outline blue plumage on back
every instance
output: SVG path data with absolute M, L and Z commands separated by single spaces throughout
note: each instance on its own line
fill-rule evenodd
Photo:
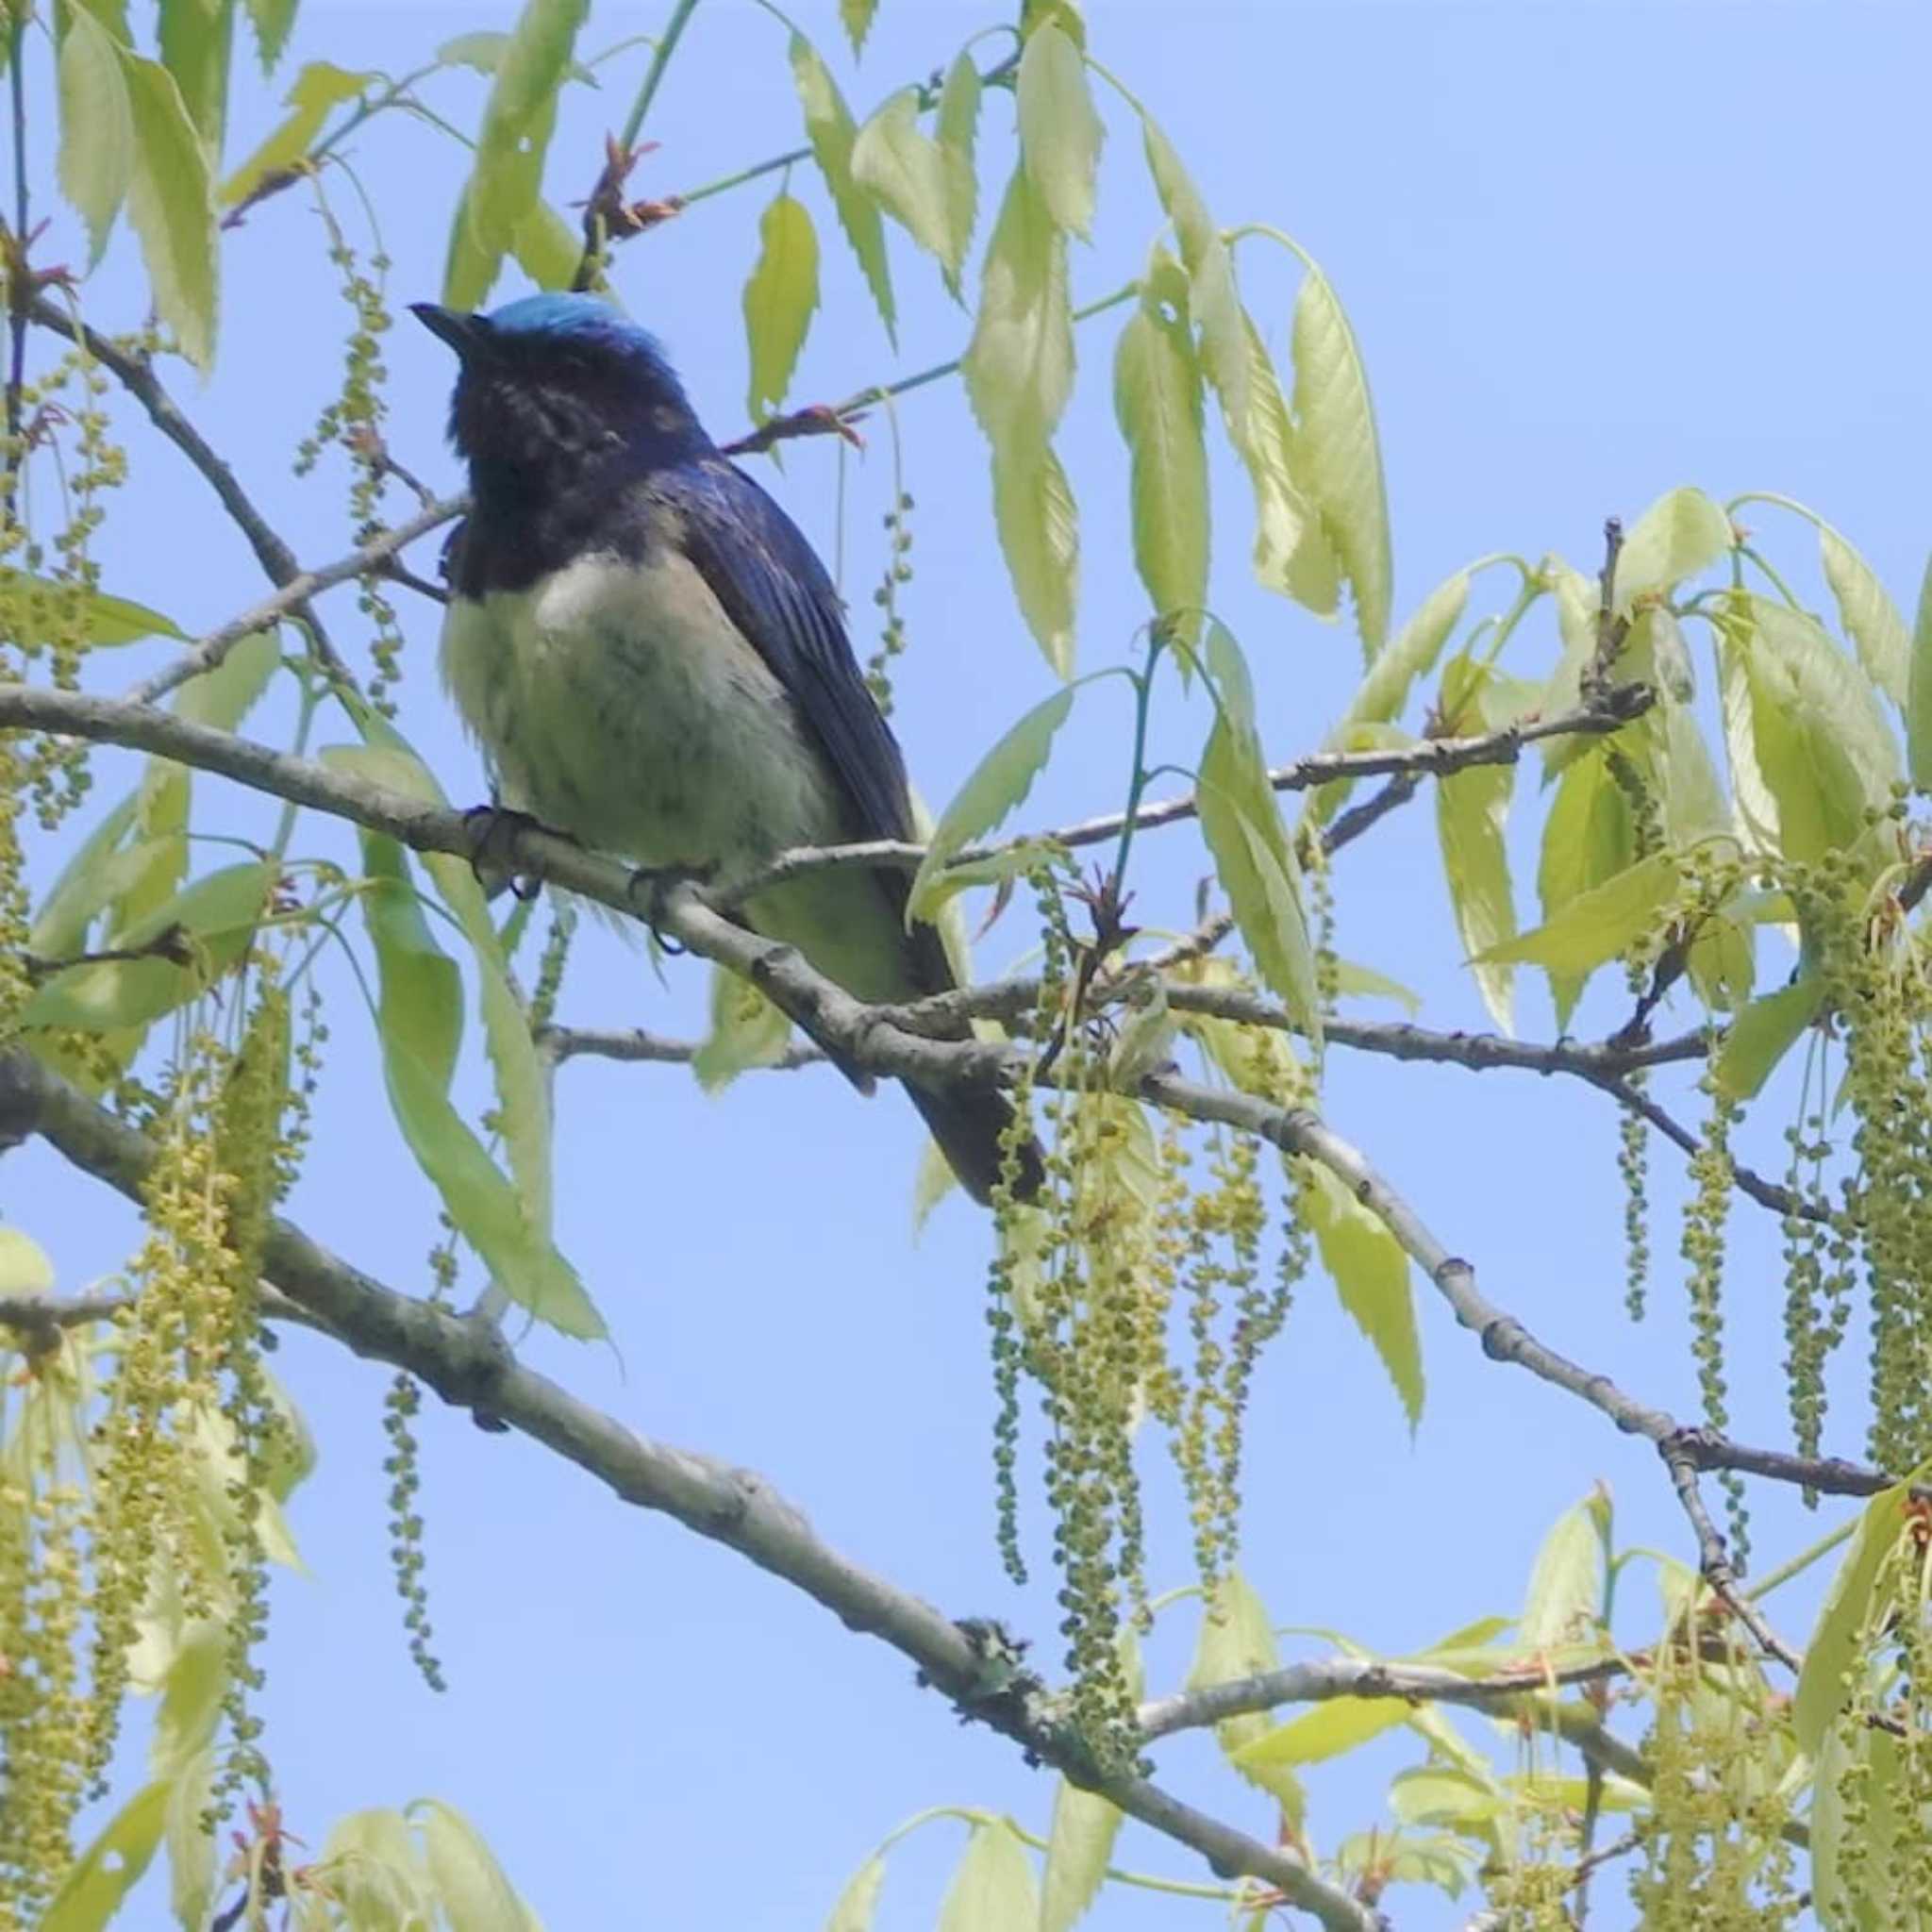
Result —
M 728 884 L 791 846 L 913 836 L 902 757 L 852 658 L 838 593 L 810 545 L 780 506 L 712 444 L 657 340 L 595 297 L 547 293 L 518 300 L 483 318 L 419 305 L 416 312 L 463 360 L 451 408 L 451 436 L 470 465 L 475 506 L 448 553 L 453 595 L 443 654 L 453 691 L 497 768 L 506 801 L 565 832 L 643 863 L 700 869 Z M 905 873 L 832 874 L 760 893 L 745 909 L 758 928 L 796 944 L 821 970 L 869 1002 L 915 999 L 954 983 L 935 929 L 904 926 Z M 1000 1096 L 913 1092 L 959 1176 L 983 1199 L 995 1179 L 1006 1104 Z

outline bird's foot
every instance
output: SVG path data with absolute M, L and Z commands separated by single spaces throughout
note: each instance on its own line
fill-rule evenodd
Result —
M 507 884 L 518 899 L 526 902 L 536 897 L 542 881 L 525 874 L 518 875 L 510 862 L 518 837 L 533 830 L 554 838 L 569 840 L 571 836 L 547 825 L 530 814 L 491 803 L 468 808 L 464 814 L 471 866 L 487 891 L 493 895 Z
M 657 944 L 673 957 L 684 954 L 688 948 L 664 929 L 663 910 L 667 894 L 677 885 L 704 886 L 711 882 L 719 870 L 715 862 L 696 865 L 637 868 L 631 873 L 625 892 L 634 909 L 645 921 Z

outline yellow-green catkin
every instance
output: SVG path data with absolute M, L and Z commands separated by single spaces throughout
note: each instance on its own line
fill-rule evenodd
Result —
M 902 591 L 914 575 L 910 558 L 913 542 L 910 517 L 914 508 L 913 498 L 895 484 L 893 506 L 883 516 L 888 553 L 879 584 L 874 589 L 873 601 L 882 619 L 879 644 L 866 664 L 865 680 L 882 714 L 890 716 L 893 706 L 892 667 L 907 647 L 908 636 L 900 601 Z
M 341 389 L 321 412 L 312 430 L 298 447 L 295 474 L 308 475 L 328 444 L 340 443 L 351 458 L 349 508 L 357 542 L 367 543 L 383 533 L 383 494 L 393 471 L 383 432 L 388 413 L 383 340 L 392 324 L 386 294 L 386 275 L 391 262 L 379 245 L 364 266 L 329 206 L 320 175 L 312 184 L 329 242 L 329 259 L 337 270 L 353 322 L 345 345 Z M 375 669 L 368 686 L 371 701 L 388 716 L 395 713 L 391 692 L 401 673 L 402 629 L 383 576 L 373 571 L 358 578 L 358 607 L 371 626 L 371 654 Z
M 1706 1424 L 1720 1434 L 1728 1428 L 1722 1297 L 1726 1227 L 1734 1178 L 1728 1135 L 1741 1109 L 1708 1074 L 1701 1083 L 1710 1107 L 1705 1134 L 1690 1165 L 1693 1192 L 1685 1208 L 1680 1253 L 1690 1268 L 1688 1282 L 1692 1344 Z M 1719 1472 L 1725 1495 L 1732 1542 L 1731 1558 L 1741 1574 L 1748 1560 L 1749 1545 L 1744 1487 L 1735 1471 Z

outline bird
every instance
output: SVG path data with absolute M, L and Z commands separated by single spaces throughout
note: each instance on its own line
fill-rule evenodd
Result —
M 708 437 L 659 341 L 600 296 L 550 291 L 520 298 L 485 315 L 422 302 L 411 312 L 458 358 L 447 429 L 469 472 L 472 503 L 444 557 L 449 593 L 441 641 L 443 682 L 491 769 L 500 807 L 651 872 L 692 875 L 725 892 L 790 848 L 916 837 L 904 756 L 854 660 L 840 596 L 814 548 L 781 507 Z M 937 928 L 906 920 L 908 877 L 900 868 L 830 870 L 749 894 L 736 914 L 759 934 L 793 945 L 816 970 L 865 1003 L 901 1003 L 951 990 L 957 983 Z M 998 1184 L 1012 1103 L 998 1091 L 908 1087 L 955 1176 L 982 1204 Z M 1019 1144 L 1018 1196 L 1038 1191 L 1041 1158 L 1029 1138 Z M 871 1079 L 849 1062 L 841 1069 L 865 1091 Z M 971 1037 L 963 1020 L 944 1038 Z

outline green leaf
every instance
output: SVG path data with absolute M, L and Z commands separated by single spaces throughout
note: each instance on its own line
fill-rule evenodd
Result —
M 974 413 L 997 452 L 1009 448 L 1043 445 L 1061 417 L 1073 385 L 1074 355 L 1065 237 L 1055 225 L 1024 168 L 1011 176 L 983 265 L 981 301 L 960 371 Z
M 840 20 L 851 41 L 855 60 L 861 55 L 864 43 L 877 12 L 879 0 L 839 0 Z
M 912 1233 L 916 1243 L 935 1208 L 958 1184 L 958 1177 L 937 1142 L 928 1136 L 924 1143 L 914 1183 L 911 1206 Z
M 1296 300 L 1292 327 L 1294 442 L 1291 447 L 1297 483 L 1317 507 L 1324 530 L 1353 591 L 1357 621 L 1366 658 L 1372 661 L 1383 648 L 1392 600 L 1392 558 L 1383 466 L 1366 374 L 1353 330 L 1330 285 L 1318 271 L 1308 271 Z
M 854 179 L 853 159 L 856 134 L 852 116 L 832 76 L 809 42 L 794 31 L 790 43 L 790 58 L 797 94 L 805 114 L 808 137 L 844 230 L 852 245 L 891 341 L 896 345 L 896 318 L 879 208 Z
M 1783 1056 L 1814 1021 L 1824 999 L 1824 983 L 1818 976 L 1807 975 L 1777 991 L 1749 1003 L 1729 1025 L 1713 1064 L 1713 1076 L 1727 1094 L 1741 1101 L 1754 1098 Z
M 708 1093 L 720 1091 L 746 1070 L 770 1065 L 781 1057 L 791 1037 L 791 1022 L 758 988 L 723 966 L 714 964 L 710 977 L 710 1029 L 692 1058 L 692 1071 L 700 1087 Z
M 1656 913 L 1670 900 L 1677 884 L 1677 860 L 1666 850 L 1624 869 L 1608 881 L 1572 899 L 1542 925 L 1487 952 L 1488 961 L 1540 964 L 1555 974 L 1583 977 L 1598 965 L 1618 956 L 1648 928 Z
M 1050 445 L 1042 442 L 994 448 L 992 484 L 996 526 L 1022 613 L 1056 674 L 1065 678 L 1073 674 L 1075 651 L 1074 629 L 1079 561 L 1077 511 L 1064 470 Z
M 1073 41 L 1056 25 L 1044 22 L 1026 39 L 1015 81 L 1023 163 L 1057 227 L 1089 238 L 1094 208 L 1098 159 L 1105 132 L 1091 102 L 1084 58 Z
M 1280 1665 L 1272 1623 L 1259 1597 L 1239 1570 L 1230 1569 L 1217 1579 L 1203 1616 L 1185 1688 L 1191 1691 L 1273 1671 Z M 1305 1809 L 1305 1796 L 1299 1780 L 1287 1766 L 1250 1764 L 1242 1757 L 1245 1748 L 1273 1728 L 1267 1714 L 1255 1711 L 1225 1719 L 1214 1726 L 1223 1754 L 1252 1782 L 1272 1793 L 1292 1819 L 1299 1820 Z
M 1775 799 L 1781 849 L 1787 858 L 1807 862 L 1857 842 L 1866 830 L 1866 810 L 1889 808 L 1891 779 L 1900 773 L 1897 745 L 1867 681 L 1814 619 L 1766 599 L 1736 594 L 1727 601 L 1732 613 L 1747 613 L 1751 628 L 1742 655 L 1755 747 L 1765 783 Z
M 943 257 L 947 285 L 957 300 L 959 296 L 960 277 L 974 232 L 977 211 L 976 133 L 983 88 L 970 48 L 958 55 L 945 75 L 937 114 L 937 139 L 941 151 L 945 182 L 947 236 Z
M 804 205 L 782 193 L 768 206 L 759 221 L 760 253 L 745 287 L 742 301 L 750 357 L 749 414 L 761 422 L 784 401 L 819 297 L 819 250 L 811 220 Z
M 215 1834 L 207 1826 L 213 1785 L 215 1750 L 210 1743 L 185 1760 L 171 1781 L 163 1827 L 170 1870 L 170 1904 L 178 1925 L 198 1929 L 207 1924 L 217 1889 Z
M 554 207 L 541 198 L 520 222 L 512 238 L 511 252 L 519 266 L 538 288 L 547 291 L 567 290 L 572 286 L 580 258 L 582 241 L 580 231 L 571 225 Z
M 466 184 L 458 200 L 447 246 L 441 299 L 444 306 L 466 311 L 480 308 L 499 275 L 506 250 L 488 246 L 480 239 L 477 225 L 473 217 L 472 184 Z
M 8 634 L 25 641 L 51 643 L 77 618 L 90 643 L 97 647 L 112 647 L 158 635 L 187 641 L 187 634 L 163 615 L 131 600 L 31 574 L 0 568 L 0 598 L 5 600 Z
M 378 960 L 378 1026 L 386 1084 L 395 1117 L 407 1142 L 456 1224 L 508 1295 L 566 1335 L 594 1340 L 605 1327 L 574 1271 L 550 1242 L 529 1201 L 507 1180 L 447 1096 L 461 1031 L 461 985 L 456 963 L 437 945 L 418 903 L 407 856 L 394 840 L 364 830 L 359 834 L 370 888 L 358 895 Z M 337 748 L 325 760 L 354 770 L 370 753 Z
M 132 179 L 136 157 L 135 126 L 120 54 L 113 38 L 79 0 L 66 0 L 58 67 L 60 123 L 57 173 L 61 191 L 82 218 L 89 231 L 89 269 L 98 263 Z
M 1226 433 L 1249 472 L 1257 522 L 1251 561 L 1257 579 L 1265 588 L 1291 598 L 1320 616 L 1333 617 L 1340 603 L 1341 569 L 1315 508 L 1295 478 L 1294 430 L 1274 368 L 1253 319 L 1243 311 L 1240 319 L 1247 350 L 1242 389 L 1247 400 L 1246 412 L 1238 418 L 1230 409 L 1223 383 L 1215 381 Z M 1222 350 L 1208 366 L 1211 378 L 1215 365 L 1227 352 Z
M 158 0 L 158 40 L 163 63 L 175 81 L 182 99 L 207 150 L 210 168 L 219 158 L 225 128 L 230 60 L 232 53 L 235 0 Z
M 1843 627 L 1857 646 L 1861 662 L 1873 683 L 1901 707 L 1907 705 L 1910 642 L 1903 617 L 1873 570 L 1859 553 L 1834 530 L 1820 528 L 1821 558 L 1824 573 L 1838 605 Z
M 1805 1655 L 1794 1696 L 1791 1721 L 1800 1748 L 1817 1758 L 1827 1731 L 1849 1702 L 1852 1677 L 1862 1652 L 1880 1573 L 1904 1529 L 1909 1484 L 1901 1481 L 1874 1496 L 1861 1514 L 1857 1529 L 1829 1589 Z
M 1251 433 L 1257 405 L 1253 391 L 1256 358 L 1265 362 L 1241 305 L 1229 252 L 1201 195 L 1165 134 L 1151 121 L 1143 119 L 1143 147 L 1162 208 L 1173 225 L 1190 281 L 1191 316 L 1201 332 L 1201 359 L 1205 374 L 1218 394 L 1235 446 L 1245 454 L 1244 437 Z
M 1600 1490 L 1561 1515 L 1541 1545 L 1532 1572 L 1518 1629 L 1521 1648 L 1533 1653 L 1577 1641 L 1597 1631 L 1603 1603 L 1607 1524 L 1607 1503 Z
M 1336 1698 L 1275 1728 L 1243 1748 L 1237 1761 L 1245 1766 L 1285 1765 L 1294 1766 L 1322 1761 L 1347 1753 L 1405 1721 L 1412 1707 L 1403 1698 Z
M 1302 1170 L 1311 1183 L 1303 1200 L 1324 1268 L 1335 1283 L 1343 1307 L 1375 1350 L 1392 1382 L 1412 1433 L 1419 1424 L 1424 1401 L 1424 1383 L 1407 1255 L 1385 1224 L 1366 1208 L 1335 1174 L 1316 1161 L 1304 1161 Z
M 1296 1022 L 1318 1045 L 1321 1039 L 1321 1000 L 1312 949 L 1299 901 L 1299 870 L 1267 772 L 1254 721 L 1253 698 L 1244 661 L 1231 636 L 1217 623 L 1208 631 L 1208 658 L 1220 703 L 1198 774 L 1197 796 L 1202 830 L 1237 924 L 1261 974 Z
M 1487 1008 L 1500 1030 L 1513 1031 L 1513 969 L 1507 963 L 1491 963 L 1481 957 L 1514 936 L 1516 925 L 1505 833 L 1514 785 L 1514 766 L 1473 767 L 1442 778 L 1435 789 L 1439 841 L 1457 926 Z
M 949 266 L 953 261 L 953 229 L 947 165 L 943 150 L 919 125 L 920 97 L 918 89 L 908 87 L 892 93 L 859 129 L 853 144 L 851 162 L 853 179 L 864 189 L 928 251 Z
M 51 1261 L 37 1241 L 19 1228 L 0 1223 L 0 1295 L 16 1296 L 51 1294 L 57 1278 Z
M 1623 873 L 1636 860 L 1637 849 L 1628 799 L 1608 770 L 1605 749 L 1599 743 L 1563 772 L 1545 823 L 1538 874 L 1540 902 L 1545 925 L 1571 904 Z M 1589 974 L 1550 971 L 1549 977 L 1559 1034 L 1566 1030 Z
M 95 1033 L 144 1025 L 199 994 L 235 965 L 246 950 L 278 870 L 272 861 L 248 861 L 212 873 L 186 888 L 116 938 L 119 948 L 138 951 L 177 927 L 192 965 L 161 957 L 93 961 L 67 968 L 40 986 L 18 1016 L 22 1027 L 72 1027 Z
M 1445 1824 L 1463 1829 L 1480 1826 L 1498 1816 L 1509 1802 L 1507 1794 L 1473 1773 L 1441 1764 L 1433 1763 L 1399 1773 L 1389 1787 L 1389 1807 L 1403 1824 Z
M 374 1808 L 347 1814 L 337 1822 L 325 1842 L 316 1875 L 349 1926 L 378 1932 L 415 1932 L 433 1924 L 433 1903 L 428 1894 L 428 1874 L 402 1813 L 391 1809 Z
M 120 48 L 119 53 L 136 144 L 136 161 L 128 189 L 127 212 L 140 242 L 157 312 L 176 336 L 184 355 L 204 372 L 211 365 L 216 326 L 218 274 L 215 216 L 208 157 L 174 78 L 163 66 Z
M 1115 413 L 1131 455 L 1130 496 L 1136 565 L 1158 616 L 1171 621 L 1184 642 L 1199 638 L 1208 565 L 1208 490 L 1203 425 L 1202 379 L 1188 322 L 1186 280 L 1174 259 L 1159 250 L 1143 287 L 1143 299 L 1123 329 L 1116 352 L 1114 380 Z
M 1627 617 L 1638 596 L 1667 591 L 1673 585 L 1700 574 L 1731 550 L 1735 537 L 1729 521 L 1721 508 L 1700 490 L 1685 486 L 1669 491 L 1651 505 L 1632 526 L 1618 556 L 1614 585 L 1614 609 Z
M 169 1668 L 150 1745 L 150 1768 L 157 1778 L 170 1778 L 211 1743 L 220 1722 L 228 1680 L 228 1658 L 225 1633 L 214 1621 L 196 1622 Z
M 1740 838 L 1751 847 L 1776 851 L 1780 836 L 1778 801 L 1765 776 L 1755 728 L 1751 681 L 1748 670 L 1749 625 L 1745 623 L 1719 625 L 1720 707 L 1736 822 Z
M 872 1932 L 877 1904 L 885 1875 L 884 1860 L 874 1855 L 858 1869 L 840 1895 L 825 1924 L 824 1932 Z
M 1038 1932 L 1066 1932 L 1086 1914 L 1105 1881 L 1114 1843 L 1123 1822 L 1123 1812 L 1103 1795 L 1079 1788 L 1062 1776 L 1057 1788 L 1043 1882 Z
M 285 48 L 296 16 L 298 0 L 242 0 L 256 35 L 258 54 L 264 75 L 272 71 Z
M 164 1828 L 170 1788 L 168 1781 L 158 1780 L 145 1786 L 119 1811 L 74 1862 L 50 1904 L 37 1922 L 37 1932 L 103 1932 L 150 1863 Z
M 589 11 L 589 0 L 527 0 L 498 65 L 483 114 L 470 178 L 463 193 L 468 224 L 479 253 L 499 258 L 510 250 L 520 225 L 539 204 L 544 163 L 556 119 L 558 94 L 573 70 L 575 39 Z M 446 291 L 445 301 L 455 305 L 456 295 Z
M 1336 989 L 1339 995 L 1388 999 L 1404 1008 L 1410 1018 L 1418 1017 L 1423 1008 L 1423 997 L 1407 986 L 1370 967 L 1344 958 L 1335 962 Z
M 1916 612 L 1907 681 L 1907 720 L 1911 780 L 1921 791 L 1932 791 L 1932 558 L 1928 558 Z
M 1054 738 L 1071 711 L 1074 691 L 1070 688 L 1058 691 L 1023 715 L 980 760 L 945 809 L 928 841 L 926 854 L 915 874 L 908 898 L 907 922 L 930 918 L 936 882 L 951 857 L 998 826 L 1025 797 L 1048 759 Z
M 976 1824 L 941 1905 L 938 1932 L 1010 1932 L 1037 1924 L 1040 1907 L 1032 1862 L 1009 1824 L 1002 1818 Z
M 380 75 L 373 72 L 349 72 L 326 62 L 309 62 L 301 69 L 284 102 L 291 110 L 222 186 L 217 200 L 225 208 L 244 200 L 266 177 L 301 160 L 316 139 L 330 109 L 362 94 Z
M 464 1932 L 539 1932 L 537 1922 L 472 1824 L 452 1807 L 435 1799 L 420 1799 L 411 1803 L 407 1811 L 418 1826 L 432 1885 L 449 1925 Z
M 499 30 L 476 30 L 455 37 L 443 42 L 436 51 L 436 64 L 444 68 L 463 67 L 486 75 L 494 75 L 500 69 L 512 42 L 512 34 Z M 566 66 L 565 79 L 594 87 L 599 84 L 592 70 L 573 58 Z
M 1809 1823 L 1814 1917 L 1832 1932 L 1884 1932 L 1898 1922 L 1888 1907 L 1899 1898 L 1910 1898 L 1913 1882 L 1903 1868 L 1915 1857 L 1923 1841 L 1923 1825 L 1914 1828 L 1909 1808 L 1909 1776 L 1900 1758 L 1897 1738 L 1884 1730 L 1855 1722 L 1833 1724 L 1822 1738 L 1813 1773 Z M 1909 1911 L 1907 1924 L 1923 1913 Z

